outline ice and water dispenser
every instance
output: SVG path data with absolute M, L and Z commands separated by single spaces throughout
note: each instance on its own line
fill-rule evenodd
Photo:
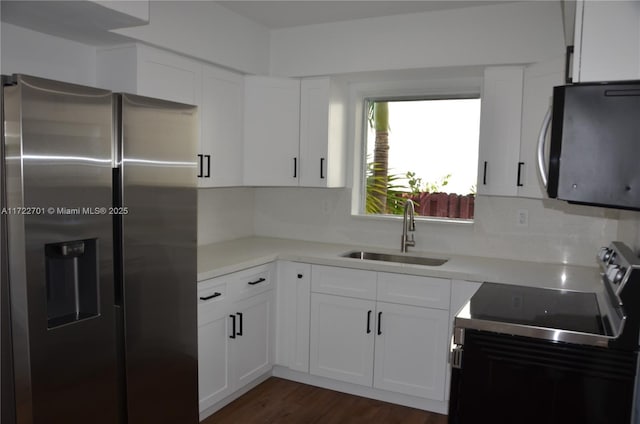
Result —
M 98 239 L 85 239 L 45 245 L 46 269 L 47 309 L 48 328 L 53 328 L 99 315 L 99 278 Z

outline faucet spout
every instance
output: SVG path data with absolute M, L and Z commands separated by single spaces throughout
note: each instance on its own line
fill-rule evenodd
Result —
M 403 221 L 403 225 L 401 247 L 401 252 L 407 252 L 407 246 L 415 246 L 415 241 L 413 232 L 415 232 L 415 208 L 414 203 L 411 199 L 407 199 L 404 205 Z

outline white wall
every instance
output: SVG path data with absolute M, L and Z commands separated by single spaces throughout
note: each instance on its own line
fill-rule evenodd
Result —
M 302 76 L 399 69 L 535 62 L 551 58 L 564 54 L 564 34 L 560 1 L 542 1 L 538 2 L 518 2 L 486 6 L 420 13 L 290 28 L 271 31 L 271 71 L 273 75 Z
M 95 47 L 41 33 L 2 22 L 1 29 L 1 72 L 4 74 L 21 73 L 68 82 L 87 85 L 95 85 L 96 75 L 96 51 Z
M 269 60 L 269 33 L 267 29 L 211 1 L 152 1 L 150 5 L 150 25 L 121 29 L 114 32 L 160 47 L 175 51 L 246 73 L 268 74 Z

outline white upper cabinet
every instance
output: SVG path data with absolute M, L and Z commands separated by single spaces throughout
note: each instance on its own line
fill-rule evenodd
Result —
M 533 64 L 528 66 L 492 67 L 486 69 L 482 94 L 478 186 L 478 193 L 486 195 L 545 198 L 545 191 L 538 174 L 537 163 L 537 144 L 544 117 L 551 104 L 554 86 L 563 85 L 565 57 L 558 57 L 550 60 Z
M 195 105 L 200 105 L 200 92 L 202 69 L 199 62 L 162 50 L 138 44 L 108 48 L 97 50 L 97 86 L 118 92 L 125 92 L 177 102 Z
M 345 145 L 345 131 L 346 91 L 343 85 L 327 77 L 320 78 L 309 78 L 301 80 L 300 116 L 300 155 L 301 159 L 300 176 L 300 185 L 308 187 L 344 187 L 346 172 Z
M 490 67 L 485 69 L 482 92 L 481 107 L 478 176 L 478 194 L 488 195 L 513 196 L 518 195 L 518 175 L 522 110 L 523 74 L 523 68 L 518 66 Z
M 538 140 L 544 118 L 552 103 L 553 87 L 564 84 L 564 57 L 559 57 L 555 59 L 526 66 L 524 73 L 521 140 L 518 168 L 519 175 L 518 184 L 518 196 L 532 198 L 546 198 L 545 189 L 539 175 L 537 165 L 537 152 Z
M 573 67 L 572 72 L 573 82 L 628 80 L 640 79 L 640 1 L 589 1 L 579 0 L 576 7 Z
M 203 177 L 199 178 L 200 187 L 242 186 L 243 180 L 243 124 L 244 80 L 242 75 L 204 64 L 202 76 L 202 97 L 200 109 L 201 131 L 200 159 L 203 163 L 202 168 Z
M 478 193 L 486 195 L 545 198 L 545 190 L 538 174 L 537 163 L 537 153 L 538 139 L 545 115 L 551 104 L 554 86 L 563 85 L 565 57 L 558 58 L 525 66 L 489 67 L 485 71 L 482 95 L 478 179 Z
M 291 79 L 256 76 L 248 76 L 245 81 L 245 145 L 244 180 L 246 185 L 257 186 L 343 187 L 345 183 L 346 168 L 345 149 L 345 125 L 346 99 L 344 86 L 328 78 Z
M 242 186 L 243 144 L 243 119 L 244 81 L 243 76 L 166 51 L 139 44 L 134 44 L 111 48 L 99 49 L 97 53 L 97 82 L 98 86 L 118 92 L 127 92 L 182 103 L 197 105 L 199 109 L 200 123 L 200 143 L 197 159 L 198 187 Z
M 298 186 L 299 170 L 300 161 L 299 152 L 300 80 L 257 76 L 247 76 L 245 80 L 244 122 L 245 159 L 244 164 L 244 184 L 251 186 Z

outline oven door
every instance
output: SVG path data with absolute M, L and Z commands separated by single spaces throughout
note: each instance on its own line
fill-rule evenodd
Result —
M 453 368 L 450 401 L 449 424 L 491 423 L 496 424 L 589 424 L 630 423 L 632 406 L 637 353 L 562 343 L 470 330 L 465 330 L 461 368 Z

